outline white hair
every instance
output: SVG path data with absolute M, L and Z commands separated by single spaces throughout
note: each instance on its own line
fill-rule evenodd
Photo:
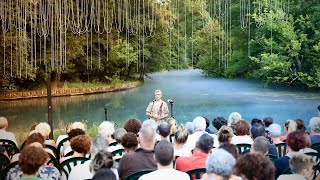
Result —
M 271 124 L 268 128 L 269 132 L 270 133 L 272 137 L 280 137 L 282 133 L 281 130 L 281 126 L 278 124 L 273 124 L 275 123 Z
M 8 120 L 4 117 L 0 117 L 0 129 L 5 128 L 7 125 L 8 127 Z
M 154 142 L 155 138 L 156 140 L 157 123 L 153 120 L 145 120 L 142 124 L 142 125 L 139 132 L 139 138 L 146 142 L 150 143 Z
M 51 129 L 48 123 L 42 122 L 43 123 L 39 123 L 35 128 L 35 130 L 39 132 L 44 138 L 47 138 L 49 135 L 51 131 Z
M 195 118 L 194 117 L 193 124 L 194 128 L 194 132 L 197 131 L 205 131 L 206 127 L 206 121 L 203 117 L 199 116 Z
M 160 90 L 155 90 L 155 94 L 159 93 L 162 94 L 162 91 Z
M 320 118 L 318 117 L 312 117 L 309 122 L 311 131 L 313 133 L 319 133 L 320 131 Z
M 107 141 L 106 138 L 99 136 L 95 137 L 92 141 L 91 148 L 91 152 L 92 160 L 98 152 L 102 150 L 108 151 L 107 150 L 107 149 L 109 145 L 108 139 Z
M 236 112 L 232 112 L 229 116 L 228 121 L 229 123 L 233 124 L 237 122 L 242 119 L 242 117 L 240 113 Z
M 108 121 L 105 121 L 103 122 L 99 125 L 98 132 L 99 135 L 106 138 L 107 137 L 111 136 L 115 131 L 114 126 L 114 124 Z
M 221 176 L 227 178 L 231 176 L 234 167 L 236 163 L 236 161 L 235 159 L 230 153 L 223 149 L 217 149 L 209 156 L 206 162 L 206 169 L 208 174 L 213 174 L 213 173 L 219 176 Z
M 71 129 L 80 129 L 84 131 L 85 131 L 85 127 L 83 123 L 79 122 L 75 122 L 71 125 Z

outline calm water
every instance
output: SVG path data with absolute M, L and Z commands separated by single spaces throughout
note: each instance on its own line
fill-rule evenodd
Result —
M 276 122 L 283 124 L 285 120 L 299 118 L 307 120 L 307 125 L 310 118 L 317 115 L 316 107 L 320 104 L 320 93 L 312 93 L 293 90 L 283 88 L 279 89 L 265 88 L 261 87 L 259 83 L 253 81 L 241 80 L 230 80 L 219 78 L 206 78 L 201 75 L 201 71 L 195 70 L 181 70 L 177 71 L 162 72 L 151 74 L 152 79 L 146 79 L 145 83 L 140 87 L 125 91 L 101 94 L 69 97 L 59 97 L 53 98 L 53 107 L 54 127 L 63 122 L 69 122 L 83 120 L 87 120 L 89 124 L 94 122 L 101 123 L 104 119 L 104 106 L 108 103 L 108 119 L 117 122 L 121 127 L 124 121 L 130 118 L 146 119 L 145 110 L 148 103 L 154 99 L 154 89 L 161 89 L 163 93 L 163 100 L 172 99 L 175 101 L 173 108 L 173 114 L 180 124 L 190 120 L 199 115 L 205 116 L 211 119 L 216 116 L 224 116 L 227 118 L 231 112 L 236 111 L 243 115 L 245 119 L 250 120 L 255 117 L 260 118 L 267 116 L 272 116 Z M 0 102 L 0 115 L 7 117 L 9 120 L 11 130 L 28 130 L 33 122 L 47 121 L 46 98 L 40 99 L 23 100 L 8 102 Z

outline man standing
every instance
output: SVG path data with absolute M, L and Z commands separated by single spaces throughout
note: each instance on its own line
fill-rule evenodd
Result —
M 155 90 L 155 99 L 149 103 L 149 104 L 146 110 L 146 114 L 149 118 L 150 119 L 154 119 L 157 123 L 161 121 L 168 116 L 169 112 L 168 106 L 167 106 L 166 102 L 165 102 L 160 98 L 162 98 L 162 94 L 161 90 Z

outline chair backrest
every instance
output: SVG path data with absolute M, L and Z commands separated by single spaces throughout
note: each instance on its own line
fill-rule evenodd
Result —
M 49 155 L 50 159 L 47 164 L 47 165 L 51 165 L 52 164 L 56 167 L 58 168 L 59 162 L 51 153 L 46 153 Z
M 116 150 L 111 152 L 112 155 L 115 156 L 122 156 L 124 153 L 124 149 L 118 149 Z
M 64 154 L 64 157 L 72 156 L 74 153 L 74 151 L 72 151 L 68 152 L 65 156 Z
M 56 159 L 59 159 L 60 155 L 58 149 L 55 147 L 54 146 L 45 144 L 45 147 L 51 150 L 52 150 L 55 155 Z
M 174 134 L 170 134 L 169 139 L 172 144 L 174 141 L 175 134 L 174 136 Z
M 236 145 L 238 149 L 238 153 L 239 155 L 243 153 L 245 151 L 251 148 L 251 144 L 236 144 Z
M 277 148 L 278 156 L 279 157 L 283 157 L 287 152 L 287 144 L 285 143 L 277 143 L 279 144 L 275 144 L 276 148 Z
M 201 179 L 201 176 L 206 173 L 206 168 L 197 168 L 199 169 L 195 169 L 185 172 L 189 175 L 190 179 Z
M 0 145 L 9 145 L 16 146 L 16 145 L 13 141 L 6 139 L 0 139 Z
M 22 150 L 25 145 L 26 141 L 25 140 L 21 146 L 20 145 L 20 150 Z
M 6 166 L 3 170 L 0 175 L 0 179 L 6 179 L 7 174 L 11 168 L 13 168 L 18 165 L 18 163 L 20 162 L 16 161 L 14 162 L 13 162 Z
M 20 153 L 20 151 L 14 144 L 14 146 L 10 144 L 4 144 L 0 145 L 1 146 L 5 148 L 7 153 L 8 153 L 9 158 L 10 158 L 15 154 Z
M 117 142 L 113 142 L 108 145 L 110 146 L 116 146 L 117 144 Z
M 75 158 L 71 158 L 64 161 L 58 166 L 58 168 L 61 172 L 62 177 L 64 174 L 67 179 L 68 179 L 68 177 L 73 167 L 77 166 L 78 165 L 82 164 L 86 161 L 90 159 L 89 158 L 83 157 L 73 157 Z
M 278 157 L 272 154 L 268 154 L 266 155 L 274 164 L 275 161 Z
M 314 175 L 313 179 L 315 179 L 318 173 L 319 175 L 320 171 L 320 166 L 319 168 L 320 164 L 320 155 L 319 153 L 311 152 L 309 153 L 304 153 L 307 155 L 311 157 L 312 157 L 312 158 L 316 164 L 315 165 L 313 168 L 314 170 Z
M 9 158 L 5 155 L 1 153 L 0 154 L 0 173 L 8 164 L 9 166 L 10 162 Z
M 316 152 L 317 150 L 319 154 L 320 152 L 320 143 L 315 143 L 311 145 L 311 148 L 316 150 Z
M 59 152 L 60 155 L 61 152 L 60 151 L 62 147 L 65 142 L 69 141 L 69 140 L 68 136 L 67 138 L 62 139 L 57 146 L 57 148 Z
M 124 180 L 138 180 L 140 176 L 141 177 L 143 175 L 151 172 L 155 170 L 141 170 L 143 171 L 139 171 L 129 175 L 130 176 L 125 177 Z

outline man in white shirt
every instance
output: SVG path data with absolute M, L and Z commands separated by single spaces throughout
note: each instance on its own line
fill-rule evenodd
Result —
M 14 134 L 10 132 L 7 132 L 6 130 L 8 127 L 8 120 L 4 117 L 0 117 L 0 139 L 4 139 L 13 141 L 16 145 L 17 147 L 18 145 Z
M 169 110 L 167 104 L 160 98 L 162 98 L 162 94 L 161 90 L 155 90 L 155 99 L 149 103 L 149 104 L 146 110 L 146 114 L 149 118 L 154 120 L 158 123 L 162 121 L 164 119 L 169 115 Z
M 188 180 L 190 179 L 188 174 L 173 169 L 174 151 L 173 147 L 171 143 L 165 140 L 162 140 L 156 145 L 155 150 L 155 159 L 157 162 L 157 170 L 150 173 L 144 175 L 139 178 L 139 180 L 161 179 L 168 180 L 177 180 L 175 179 L 184 180 Z

